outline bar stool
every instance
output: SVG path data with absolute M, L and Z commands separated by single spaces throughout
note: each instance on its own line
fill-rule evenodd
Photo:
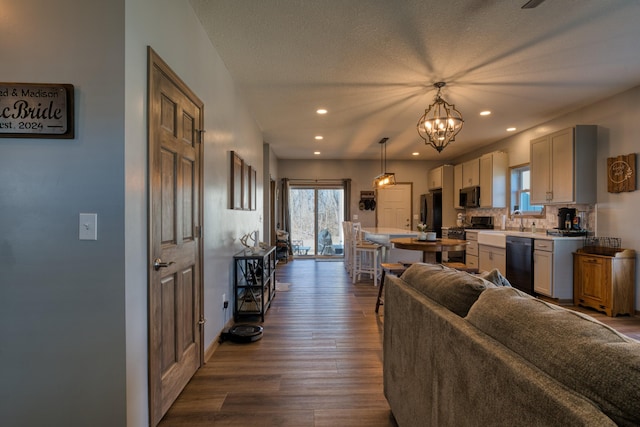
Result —
M 354 226 L 354 234 L 352 244 L 353 249 L 352 268 L 352 283 L 355 284 L 358 278 L 363 274 L 368 274 L 373 278 L 374 286 L 378 286 L 378 280 L 381 274 L 381 271 L 379 263 L 379 258 L 382 246 L 378 244 L 362 240 L 362 232 Z
M 344 266 L 350 276 L 352 272 L 352 235 L 353 225 L 351 221 L 343 221 L 342 223 L 344 239 L 344 254 L 343 252 L 344 260 Z
M 386 274 L 391 274 L 400 277 L 408 267 L 411 264 L 397 263 L 382 263 L 381 266 L 382 272 L 381 281 L 376 302 L 375 311 L 376 315 L 379 311 L 380 305 L 384 305 L 383 289 L 385 280 Z

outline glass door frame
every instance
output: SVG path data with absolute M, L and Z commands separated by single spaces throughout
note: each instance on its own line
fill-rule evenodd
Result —
M 344 238 L 343 234 L 342 223 L 348 215 L 348 202 L 349 198 L 346 194 L 349 188 L 343 180 L 331 180 L 324 182 L 299 180 L 290 182 L 289 187 L 289 199 L 290 203 L 289 210 L 289 214 L 292 218 L 295 215 L 291 212 L 292 206 L 291 201 L 294 199 L 291 194 L 296 190 L 314 190 L 313 201 L 314 205 L 313 210 L 313 250 L 311 254 L 306 254 L 296 253 L 295 246 L 292 247 L 294 258 L 327 259 L 342 259 L 344 256 Z M 338 231 L 340 238 L 340 243 L 332 241 L 333 245 L 342 245 L 342 253 L 336 254 L 323 255 L 318 253 L 319 246 L 319 239 L 318 200 L 318 193 L 322 190 L 342 190 L 342 202 L 343 206 L 342 215 L 342 219 L 337 225 Z M 292 244 L 295 239 L 292 228 L 291 233 Z

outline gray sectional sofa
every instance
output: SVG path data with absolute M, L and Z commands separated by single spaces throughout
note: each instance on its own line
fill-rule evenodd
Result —
M 511 287 L 496 270 L 483 277 L 432 264 L 414 264 L 399 278 L 388 275 L 385 281 L 384 330 L 384 392 L 399 427 L 428 426 L 440 427 L 451 426 L 640 426 L 640 342 L 628 338 L 590 317 L 534 298 Z

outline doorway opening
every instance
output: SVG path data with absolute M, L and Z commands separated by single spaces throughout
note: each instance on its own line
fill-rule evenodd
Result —
M 289 190 L 289 212 L 291 220 L 291 247 L 294 257 L 303 258 L 330 259 L 342 259 L 344 255 L 344 238 L 342 226 L 345 216 L 345 189 L 343 184 L 314 184 L 291 183 Z

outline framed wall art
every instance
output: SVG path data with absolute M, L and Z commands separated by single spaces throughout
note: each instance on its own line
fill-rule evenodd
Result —
M 230 151 L 230 183 L 229 187 L 230 197 L 230 209 L 239 210 L 257 210 L 257 170 L 243 160 L 235 151 Z
M 250 183 L 249 170 L 250 166 L 243 161 L 242 174 L 242 209 L 249 210 Z
M 250 193 L 249 197 L 250 207 L 249 205 L 250 210 L 257 210 L 257 171 L 252 167 L 250 167 L 249 175 L 250 177 Z
M 239 210 L 243 209 L 243 198 L 242 196 L 243 184 L 242 180 L 243 176 L 243 168 L 244 162 L 235 151 L 231 151 L 230 160 L 231 158 L 230 167 L 230 208 Z

